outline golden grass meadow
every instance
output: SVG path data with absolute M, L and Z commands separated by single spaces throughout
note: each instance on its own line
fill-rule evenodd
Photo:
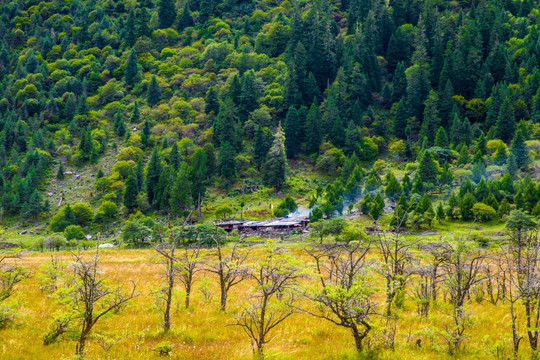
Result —
M 169 358 L 179 359 L 251 359 L 253 355 L 248 338 L 238 326 L 231 326 L 234 312 L 250 294 L 253 284 L 246 281 L 231 289 L 227 312 L 223 313 L 219 308 L 219 290 L 217 280 L 211 273 L 198 272 L 190 309 L 184 310 L 182 293 L 176 293 L 170 333 L 163 334 L 160 327 L 161 313 L 156 309 L 151 291 L 160 286 L 163 266 L 154 250 L 102 250 L 100 265 L 104 277 L 121 281 L 134 280 L 141 295 L 133 300 L 120 312 L 97 322 L 93 334 L 104 334 L 115 342 L 108 350 L 104 349 L 94 335 L 86 348 L 86 357 L 90 359 L 155 359 L 162 358 L 155 349 L 160 343 L 167 342 L 174 346 Z M 511 357 L 511 324 L 508 304 L 500 302 L 494 305 L 486 301 L 478 302 L 471 298 L 465 302 L 465 310 L 471 313 L 473 321 L 466 333 L 467 338 L 458 353 L 449 355 L 438 330 L 451 323 L 451 307 L 441 299 L 435 303 L 427 319 L 423 319 L 417 314 L 415 305 L 410 297 L 406 296 L 403 308 L 397 310 L 395 349 L 384 347 L 384 334 L 389 330 L 382 315 L 374 317 L 374 329 L 368 337 L 369 350 L 363 355 L 357 355 L 352 337 L 347 329 L 303 313 L 294 314 L 270 333 L 271 339 L 266 348 L 267 357 L 271 359 L 443 359 L 450 358 L 473 359 L 503 359 Z M 60 308 L 53 295 L 41 292 L 38 277 L 40 266 L 50 259 L 52 253 L 27 253 L 18 263 L 32 271 L 33 276 L 18 284 L 14 295 L 7 302 L 18 305 L 18 316 L 14 325 L 0 331 L 0 358 L 5 360 L 18 359 L 64 359 L 74 357 L 76 336 L 67 334 L 62 336 L 58 342 L 45 346 L 42 339 L 53 316 Z M 203 297 L 198 286 L 204 277 L 208 278 L 212 297 L 209 301 Z M 384 282 L 379 273 L 375 278 L 381 280 L 378 293 L 381 314 L 384 307 Z M 523 339 L 519 356 L 529 357 L 528 343 Z M 289 249 L 297 256 L 308 261 L 296 244 Z M 70 263 L 70 252 L 53 253 L 61 257 L 65 263 Z M 416 345 L 421 338 L 421 346 Z M 522 315 L 519 308 L 518 318 Z

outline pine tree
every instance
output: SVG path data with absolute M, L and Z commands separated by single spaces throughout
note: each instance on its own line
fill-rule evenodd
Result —
M 137 39 L 136 26 L 136 21 L 135 14 L 133 9 L 132 8 L 128 14 L 128 15 L 125 28 L 126 30 L 126 44 L 128 47 L 132 47 L 135 43 Z
M 208 91 L 206 95 L 205 102 L 205 112 L 207 115 L 214 114 L 212 115 L 216 115 L 218 114 L 220 105 L 219 104 L 218 96 L 217 92 L 214 87 L 211 87 Z
M 236 172 L 235 152 L 234 149 L 228 141 L 221 144 L 219 153 L 218 170 L 219 175 L 223 177 L 226 181 L 228 185 L 235 181 L 237 173 Z
M 503 102 L 500 109 L 495 127 L 495 137 L 500 139 L 508 143 L 513 137 L 515 132 L 515 122 L 514 109 L 510 98 L 506 97 Z
M 349 156 L 356 153 L 358 151 L 359 147 L 362 143 L 362 137 L 360 132 L 358 128 L 351 119 L 347 128 L 345 136 L 345 143 L 344 150 L 345 154 Z
M 241 147 L 241 137 L 238 133 L 235 110 L 230 98 L 228 98 L 221 104 L 219 112 L 214 125 L 214 137 L 218 146 L 227 141 L 232 145 L 235 151 L 239 151 Z
M 203 24 L 210 18 L 210 16 L 214 14 L 214 10 L 215 2 L 214 0 L 200 0 L 199 11 L 200 14 L 199 17 L 200 22 Z
M 318 106 L 314 100 L 306 117 L 306 128 L 305 132 L 306 136 L 306 150 L 308 154 L 315 154 L 319 152 L 319 148 L 322 140 L 321 127 L 321 117 Z
M 214 145 L 211 143 L 207 143 L 203 146 L 203 150 L 206 156 L 206 171 L 207 179 L 209 179 L 216 174 L 217 170 L 217 166 L 216 153 Z
M 258 169 L 260 169 L 264 162 L 266 158 L 267 154 L 269 150 L 272 145 L 273 139 L 274 137 L 271 131 L 267 128 L 263 128 L 259 126 L 256 131 L 255 135 L 254 148 L 254 152 L 253 156 Z
M 188 27 L 190 27 L 194 25 L 193 19 L 190 13 L 189 6 L 189 2 L 187 1 L 186 0 L 185 5 L 183 10 L 178 25 L 178 30 L 182 31 L 183 30 Z
M 408 118 L 408 109 L 407 111 L 405 100 L 400 99 L 395 110 L 394 116 L 393 131 L 395 136 L 401 139 L 406 139 L 406 130 Z
M 526 167 L 528 163 L 528 151 L 525 142 L 526 139 L 521 128 L 518 128 L 512 141 L 510 149 L 510 152 L 514 155 L 517 167 L 520 169 L 522 169 Z
M 441 125 L 438 130 L 435 139 L 434 145 L 443 148 L 448 148 L 449 146 L 449 142 L 447 134 L 443 127 Z
M 372 201 L 371 206 L 369 213 L 374 220 L 376 221 L 383 213 L 383 207 L 381 207 L 380 203 L 376 201 Z
M 387 185 L 385 189 L 385 193 L 386 197 L 390 200 L 395 201 L 396 198 L 398 194 L 402 193 L 402 188 L 401 186 L 393 174 L 391 172 L 387 175 L 386 179 Z
M 81 137 L 81 138 L 78 149 L 81 155 L 81 159 L 85 160 L 89 160 L 92 152 L 93 146 L 90 127 L 86 129 L 86 130 L 82 132 Z
M 531 109 L 531 119 L 533 123 L 540 123 L 540 87 L 539 87 L 534 97 Z
M 287 153 L 287 158 L 295 158 L 299 154 L 301 141 L 300 134 L 301 136 L 301 126 L 299 116 L 297 110 L 292 105 L 288 110 L 285 122 L 285 145 Z
M 156 76 L 153 76 L 148 86 L 147 95 L 147 102 L 150 107 L 152 107 L 156 105 L 161 99 L 161 91 L 159 85 L 157 81 Z
M 173 168 L 176 172 L 178 170 L 180 162 L 180 157 L 179 155 L 177 142 L 175 140 L 172 147 L 168 158 L 168 162 Z
M 428 138 L 428 145 L 431 146 L 434 144 L 436 134 L 441 122 L 438 113 L 437 105 L 438 99 L 436 92 L 432 90 L 429 94 L 427 99 L 424 103 L 424 107 L 423 120 L 420 132 L 420 136 L 421 138 L 425 136 Z
M 246 72 L 242 75 L 241 82 L 241 90 L 239 100 L 238 98 L 237 108 L 239 119 L 243 122 L 247 121 L 250 113 L 258 107 L 258 98 L 257 89 L 255 85 L 256 80 L 256 76 L 255 71 L 251 70 Z
M 146 119 L 143 125 L 143 128 L 141 138 L 142 143 L 145 148 L 149 146 L 150 144 L 150 138 L 151 132 L 150 125 L 148 121 L 148 119 Z
M 56 177 L 59 180 L 63 180 L 65 177 L 64 171 L 64 167 L 63 162 L 60 162 Z
M 77 111 L 76 106 L 77 108 L 75 97 L 73 93 L 70 93 L 67 97 L 65 102 L 64 109 L 64 116 L 66 120 L 66 122 L 70 122 L 74 117 Z
M 436 213 L 437 219 L 439 222 L 440 223 L 445 220 L 446 216 L 443 206 L 443 203 L 441 202 L 440 201 L 437 207 Z
M 284 143 L 285 137 L 282 128 L 279 126 L 274 136 L 274 140 L 272 146 L 269 150 L 263 172 L 265 182 L 267 186 L 271 186 L 280 191 L 286 183 L 286 172 L 287 162 Z
M 332 120 L 330 131 L 328 135 L 328 138 L 333 145 L 340 148 L 344 146 L 345 141 L 345 135 L 346 135 L 342 120 L 338 114 L 337 116 L 333 117 Z
M 126 84 L 132 86 L 134 85 L 137 78 L 139 67 L 137 54 L 134 48 L 130 52 L 126 65 L 124 69 L 124 75 Z
M 399 62 L 394 73 L 392 99 L 393 103 L 401 101 L 405 97 L 407 89 L 407 79 L 405 75 L 405 66 L 403 62 Z
M 115 117 L 114 125 L 113 127 L 115 134 L 121 138 L 125 136 L 126 132 L 126 127 L 123 118 L 122 114 L 118 111 Z
M 176 215 L 181 215 L 189 208 L 190 198 L 191 184 L 189 178 L 189 171 L 188 167 L 186 163 L 182 163 L 179 167 L 174 182 L 169 200 L 171 212 Z
M 511 153 L 510 154 L 508 157 L 506 168 L 506 169 L 508 173 L 513 178 L 515 178 L 517 174 L 518 170 L 515 154 Z
M 137 101 L 135 103 L 133 109 L 132 116 L 131 114 L 130 121 L 132 123 L 138 123 L 140 119 L 140 112 Z
M 458 165 L 465 165 L 469 163 L 470 159 L 469 152 L 467 146 L 464 144 L 462 144 L 461 150 L 460 150 L 458 159 L 457 161 Z
M 146 181 L 147 198 L 150 205 L 153 205 L 156 195 L 156 187 L 159 181 L 162 170 L 161 161 L 158 151 L 155 149 L 152 154 L 150 161 L 147 168 Z
M 437 167 L 432 155 L 430 151 L 425 151 L 420 162 L 418 169 L 418 173 L 420 177 L 424 183 L 428 183 L 437 184 L 438 172 Z
M 475 198 L 471 193 L 467 192 L 463 197 L 460 202 L 459 205 L 460 209 L 460 213 L 463 220 L 469 220 L 473 219 L 474 214 L 472 212 L 472 208 L 476 202 Z
M 205 151 L 201 149 L 197 149 L 193 156 L 192 165 L 190 171 L 190 180 L 192 184 L 192 196 L 195 204 L 197 208 L 199 217 L 202 216 L 201 209 L 202 200 L 206 192 L 207 188 L 208 169 L 207 164 L 207 159 Z M 232 156 L 234 157 L 234 152 Z
M 137 165 L 135 169 L 135 177 L 137 181 L 137 191 L 139 192 L 144 191 L 144 166 L 142 161 L 138 161 Z
M 505 164 L 507 160 L 507 152 L 506 147 L 504 144 L 500 144 L 496 151 L 494 159 L 494 163 L 499 166 L 501 166 Z
M 128 178 L 126 182 L 126 186 L 124 194 L 123 203 L 126 207 L 130 213 L 137 207 L 138 186 L 136 177 L 133 174 L 128 176 Z
M 174 23 L 176 19 L 176 8 L 174 0 L 159 0 L 158 5 L 158 12 L 159 28 L 162 29 L 167 28 L 171 28 Z

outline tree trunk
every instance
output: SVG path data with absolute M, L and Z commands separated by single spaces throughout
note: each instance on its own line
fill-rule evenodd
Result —
M 172 292 L 174 284 L 174 279 L 171 272 L 169 275 L 169 282 L 167 290 L 166 301 L 166 308 L 164 314 L 164 330 L 165 332 L 169 331 L 170 327 L 171 327 L 170 316 L 170 312 L 172 300 Z
M 190 299 L 191 287 L 191 283 L 187 283 L 189 284 L 186 284 L 186 291 L 185 304 L 185 308 L 188 309 L 190 304 Z
M 221 294 L 220 298 L 221 310 L 224 311 L 226 310 L 227 295 L 227 291 L 223 283 L 221 286 Z
M 84 353 L 85 345 L 89 331 L 88 325 L 84 325 L 77 345 L 76 348 L 76 355 L 83 357 Z
M 359 353 L 361 352 L 363 348 L 363 343 L 362 345 L 363 338 L 360 334 L 357 327 L 355 326 L 351 328 L 351 329 L 355 342 L 355 344 L 356 348 Z

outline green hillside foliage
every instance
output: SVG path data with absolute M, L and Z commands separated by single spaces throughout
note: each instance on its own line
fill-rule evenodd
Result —
M 487 221 L 503 217 L 514 207 L 538 216 L 540 212 L 539 158 L 540 154 L 540 14 L 535 1 L 441 1 L 292 1 L 242 0 L 234 1 L 105 0 L 0 1 L 0 193 L 3 219 L 30 221 L 51 219 L 51 230 L 61 231 L 72 226 L 102 225 L 136 213 L 185 215 L 191 210 L 204 217 L 203 207 L 210 194 L 251 186 L 268 187 L 276 194 L 289 191 L 292 163 L 304 162 L 295 172 L 300 177 L 305 166 L 321 174 L 319 188 L 310 203 L 311 209 L 330 217 L 369 194 L 370 200 L 356 206 L 377 219 L 394 211 L 385 208 L 402 200 L 395 213 L 408 212 L 411 226 L 426 226 L 435 218 Z M 93 177 L 85 193 L 91 206 L 88 220 L 68 216 L 70 208 L 48 203 L 46 192 L 61 188 L 70 176 L 66 169 L 90 169 Z

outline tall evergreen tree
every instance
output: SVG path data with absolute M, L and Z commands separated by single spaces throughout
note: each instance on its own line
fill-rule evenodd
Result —
M 510 149 L 510 152 L 514 155 L 517 167 L 521 169 L 527 166 L 528 162 L 528 150 L 525 141 L 526 139 L 521 128 L 518 128 L 512 141 Z
M 130 52 L 126 65 L 124 69 L 124 74 L 125 80 L 128 85 L 132 86 L 134 85 L 137 78 L 139 67 L 137 54 L 134 48 Z
M 306 118 L 305 130 L 306 138 L 306 151 L 310 154 L 318 153 L 320 145 L 322 140 L 321 127 L 321 117 L 318 106 L 317 106 L 315 100 L 311 106 Z
M 301 125 L 299 116 L 297 110 L 292 105 L 288 110 L 285 122 L 285 144 L 288 158 L 295 158 L 299 154 L 301 142 Z
M 197 208 L 199 217 L 202 216 L 201 208 L 202 200 L 206 192 L 207 188 L 208 169 L 207 164 L 207 159 L 205 151 L 201 149 L 197 149 L 194 154 L 190 171 L 190 180 L 192 184 L 192 196 L 195 204 Z
M 146 181 L 147 198 L 150 205 L 154 205 L 154 200 L 156 196 L 156 187 L 159 181 L 162 170 L 161 160 L 157 149 L 155 149 L 152 154 L 150 161 L 147 168 Z
M 253 156 L 258 169 L 260 169 L 264 162 L 272 144 L 274 137 L 271 131 L 267 128 L 263 128 L 259 126 L 256 131 L 255 135 L 254 148 L 254 152 Z
M 117 112 L 115 116 L 114 124 L 113 128 L 116 135 L 122 138 L 126 133 L 126 128 L 124 120 L 121 112 Z
M 147 102 L 150 107 L 152 107 L 156 105 L 161 99 L 161 91 L 159 85 L 157 81 L 156 76 L 153 76 L 148 86 L 147 95 Z
M 430 151 L 425 151 L 420 162 L 418 169 L 418 173 L 420 177 L 424 183 L 428 183 L 437 184 L 438 172 L 437 167 L 434 160 L 432 155 Z
M 126 186 L 124 194 L 123 203 L 129 211 L 127 212 L 132 212 L 137 207 L 137 203 L 138 187 L 136 176 L 133 174 L 128 176 L 128 178 L 126 182 Z
M 495 136 L 503 141 L 508 142 L 513 138 L 515 131 L 515 122 L 514 109 L 510 98 L 506 97 L 502 103 L 497 119 L 495 127 Z
M 263 172 L 266 185 L 274 187 L 278 191 L 282 189 L 286 182 L 286 171 L 287 163 L 285 145 L 285 138 L 284 133 L 281 127 L 278 128 L 275 134 L 273 143 L 268 153 Z
M 440 125 L 440 119 L 438 115 L 438 111 L 437 107 L 438 97 L 436 93 L 432 90 L 429 94 L 427 99 L 424 104 L 424 109 L 423 120 L 419 136 L 420 138 L 427 137 L 428 141 L 428 145 L 431 146 L 434 144 L 437 130 Z
M 183 30 L 188 27 L 194 26 L 194 22 L 190 12 L 189 5 L 189 3 L 190 2 L 186 1 L 180 18 L 178 24 L 178 30 L 182 31 Z
M 182 163 L 179 167 L 176 175 L 169 200 L 171 212 L 176 215 L 182 215 L 184 211 L 188 209 L 190 205 L 190 198 L 191 184 L 189 178 L 189 169 L 187 163 Z
M 219 104 L 218 96 L 217 92 L 214 87 L 211 87 L 208 91 L 206 95 L 205 102 L 205 113 L 209 115 L 212 114 L 216 115 L 218 114 L 220 105 Z
M 231 184 L 235 181 L 237 174 L 236 170 L 235 153 L 234 149 L 228 141 L 226 141 L 221 144 L 219 153 L 218 170 L 219 175 L 223 177 L 227 184 Z
M 443 127 L 441 125 L 438 130 L 435 138 L 435 142 L 434 145 L 440 147 L 444 148 L 448 148 L 449 146 L 449 142 L 447 134 Z
M 159 27 L 160 29 L 167 28 L 171 28 L 174 23 L 176 19 L 176 8 L 174 0 L 158 0 L 158 15 Z
M 128 14 L 128 15 L 125 28 L 126 30 L 126 44 L 128 47 L 132 47 L 135 43 L 137 39 L 136 19 L 134 10 L 132 9 L 131 9 Z

